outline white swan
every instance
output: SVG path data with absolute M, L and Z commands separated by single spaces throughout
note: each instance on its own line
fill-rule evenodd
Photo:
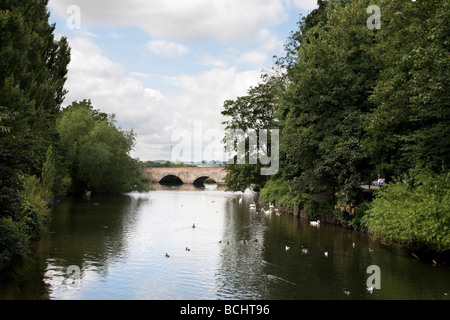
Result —
M 324 254 L 325 257 L 328 257 L 328 251 L 325 251 Z
M 319 226 L 320 224 L 320 220 L 316 220 L 318 221 L 310 221 L 310 225 L 313 226 Z
M 289 250 L 290 248 L 291 247 L 285 246 L 285 251 Z

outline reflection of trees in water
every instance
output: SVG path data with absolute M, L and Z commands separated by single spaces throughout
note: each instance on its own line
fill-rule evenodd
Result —
M 249 209 L 250 198 L 245 198 L 241 205 L 237 198 L 228 200 L 225 206 L 225 216 L 224 231 L 222 237 L 220 260 L 220 265 L 217 276 L 218 288 L 218 294 L 220 298 L 257 299 L 264 299 L 265 286 L 264 271 L 267 262 L 261 259 L 264 242 L 264 231 L 265 229 L 263 216 Z
M 42 296 L 46 299 L 52 290 L 58 290 L 68 277 L 66 270 L 71 265 L 78 266 L 81 270 L 82 282 L 88 272 L 94 271 L 101 278 L 106 278 L 110 266 L 114 261 L 126 259 L 124 255 L 128 235 L 134 232 L 137 215 L 141 206 L 149 201 L 148 194 L 131 193 L 126 195 L 97 195 L 88 200 L 77 198 L 63 200 L 59 205 L 54 208 L 48 234 L 38 243 L 38 249 L 36 253 L 36 260 L 39 260 L 39 269 L 46 285 L 46 292 Z

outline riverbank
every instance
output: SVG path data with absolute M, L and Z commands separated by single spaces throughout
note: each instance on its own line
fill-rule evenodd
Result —
M 286 194 L 273 201 L 266 201 L 264 197 L 268 198 L 268 194 L 263 192 L 263 197 L 259 196 L 257 201 L 259 206 L 267 209 L 271 203 L 277 210 L 281 214 L 293 215 L 305 220 L 314 221 L 320 220 L 320 224 L 328 224 L 337 225 L 349 229 L 369 234 L 375 240 L 384 245 L 391 246 L 400 246 L 407 250 L 410 256 L 425 263 L 433 266 L 450 267 L 450 250 L 437 251 L 424 244 L 393 241 L 389 241 L 376 234 L 374 231 L 369 229 L 365 223 L 366 218 L 364 217 L 369 206 L 371 200 L 375 198 L 377 190 L 364 190 L 367 196 L 360 209 L 360 211 L 356 211 L 353 216 L 347 215 L 348 219 L 342 219 L 342 211 L 322 194 L 311 196 L 301 195 L 297 197 L 290 197 Z M 294 202 L 294 199 L 303 198 L 308 200 Z M 334 212 L 339 209 L 338 213 Z

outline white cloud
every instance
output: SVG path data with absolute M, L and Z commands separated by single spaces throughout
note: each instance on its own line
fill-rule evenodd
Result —
M 159 91 L 145 86 L 144 82 L 148 77 L 143 73 L 130 73 L 121 65 L 105 57 L 92 38 L 84 38 L 78 37 L 69 40 L 72 51 L 72 55 L 66 87 L 69 91 L 66 97 L 65 105 L 84 99 L 91 99 L 94 107 L 108 113 L 115 113 L 118 125 L 126 130 L 134 130 L 137 135 L 137 143 L 133 155 L 143 160 L 168 159 L 170 154 L 171 137 L 175 130 L 185 130 L 193 133 L 194 122 L 201 121 L 204 131 L 221 128 L 223 102 L 228 99 L 234 99 L 238 96 L 246 94 L 248 88 L 259 81 L 260 71 L 237 72 L 235 68 L 217 68 L 193 75 L 180 75 L 172 78 L 170 84 L 178 87 L 180 94 L 164 95 Z
M 247 64 L 252 65 L 256 67 L 261 68 L 265 65 L 266 65 L 269 60 L 269 59 L 268 55 L 264 52 L 256 50 L 254 50 L 241 54 L 239 58 L 238 57 L 238 62 Z
M 238 40 L 249 40 L 256 34 L 260 28 L 275 25 L 287 19 L 284 0 L 219 0 L 215 1 L 207 0 L 123 0 L 119 1 L 101 0 L 79 0 L 75 3 L 80 9 L 80 17 L 81 25 L 86 23 L 116 26 L 129 26 L 138 27 L 154 37 L 165 39 L 195 39 L 199 40 L 214 39 L 219 41 Z M 62 17 L 67 17 L 66 9 L 73 4 L 73 0 L 50 0 L 49 5 Z
M 215 57 L 207 53 L 203 53 L 199 54 L 199 56 L 200 59 L 204 64 L 209 65 L 216 67 L 226 67 L 227 63 L 222 59 Z
M 177 43 L 169 41 L 159 40 L 155 40 L 153 41 L 149 41 L 146 45 L 147 50 L 151 53 L 161 56 L 173 58 L 177 58 L 188 54 L 192 51 L 190 47 Z
M 258 42 L 259 42 L 261 47 L 264 51 L 272 53 L 272 54 L 284 49 L 284 45 L 285 41 L 281 39 L 275 34 L 274 34 L 268 29 L 266 28 L 262 28 L 264 29 L 259 30 L 257 37 Z

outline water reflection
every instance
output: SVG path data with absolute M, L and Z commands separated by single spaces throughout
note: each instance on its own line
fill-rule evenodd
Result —
M 387 248 L 376 242 L 366 234 L 323 223 L 319 228 L 312 227 L 307 220 L 289 215 L 262 212 L 259 207 L 251 209 L 249 205 L 255 200 L 253 193 L 226 193 L 223 187 L 214 185 L 201 188 L 185 185 L 175 187 L 155 185 L 155 190 L 149 193 L 106 196 L 94 196 L 90 199 L 65 199 L 55 208 L 48 232 L 35 246 L 33 256 L 8 276 L 2 275 L 0 283 L 0 299 L 226 299 L 448 299 L 450 290 L 448 280 L 449 270 L 442 267 L 434 267 L 418 262 L 400 248 Z M 369 265 L 378 265 L 381 271 L 381 290 L 375 290 L 371 296 L 366 289 L 367 269 Z M 72 265 L 79 267 L 81 280 L 79 288 L 68 285 L 67 268 Z M 349 297 L 343 293 L 344 288 L 352 292 Z
M 217 274 L 218 292 L 219 299 L 264 299 L 266 290 L 265 285 L 265 277 L 264 268 L 265 262 L 261 258 L 264 247 L 264 230 L 265 228 L 263 216 L 257 214 L 256 210 L 249 209 L 249 204 L 255 200 L 252 194 L 246 194 L 242 196 L 242 203 L 239 202 L 240 196 L 228 202 L 225 208 L 224 223 L 220 256 L 220 267 Z
M 47 256 L 47 265 L 43 280 L 52 298 L 69 299 L 81 298 L 80 292 L 67 285 L 68 276 L 67 268 L 72 265 L 80 268 L 82 285 L 85 287 L 106 281 L 109 276 L 111 265 L 125 260 L 128 251 L 124 250 L 130 234 L 135 232 L 137 215 L 142 205 L 150 205 L 149 195 L 141 194 L 137 195 L 94 196 L 90 200 L 82 198 L 67 199 L 61 202 L 55 210 L 48 234 L 39 242 L 37 250 L 39 255 Z

